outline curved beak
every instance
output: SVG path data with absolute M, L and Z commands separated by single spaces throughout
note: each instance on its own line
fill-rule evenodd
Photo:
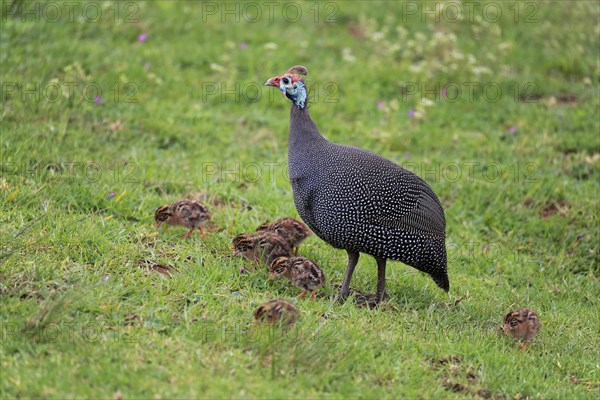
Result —
M 264 85 L 267 86 L 272 86 L 278 88 L 282 93 L 285 97 L 285 92 L 286 92 L 285 88 L 281 87 L 279 83 L 280 82 L 280 78 L 281 77 L 277 76 L 267 80 Z
M 274 82 L 275 78 L 277 78 L 278 77 L 274 77 L 269 79 L 263 84 L 266 86 L 270 86 L 277 87 L 279 86 L 275 83 Z

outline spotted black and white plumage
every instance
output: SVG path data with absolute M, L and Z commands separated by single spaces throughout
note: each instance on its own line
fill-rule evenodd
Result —
M 306 238 L 312 234 L 307 225 L 291 217 L 284 217 L 270 223 L 268 222 L 260 225 L 256 230 L 257 232 L 266 231 L 270 231 L 278 234 L 288 241 L 288 242 L 294 251 L 294 254 L 297 254 L 297 250 L 299 246 Z
M 269 266 L 273 260 L 279 257 L 291 255 L 292 251 L 291 247 L 287 241 L 278 234 L 271 232 L 259 232 L 252 234 L 240 234 L 233 238 L 232 243 L 232 247 L 234 251 L 233 256 L 243 256 L 255 262 L 261 262 Z
M 191 230 L 187 234 L 191 234 L 197 227 L 204 236 L 202 225 L 212 217 L 207 207 L 197 201 L 184 199 L 177 201 L 170 205 L 164 205 L 158 208 L 155 213 L 155 221 L 158 228 L 163 224 L 184 226 Z
M 270 276 L 284 276 L 290 279 L 295 286 L 304 290 L 297 298 L 303 297 L 307 292 L 311 292 L 311 298 L 314 299 L 316 291 L 325 284 L 325 275 L 321 268 L 314 262 L 304 257 L 279 257 L 272 262 L 269 267 Z
M 297 210 L 302 219 L 316 235 L 336 248 L 345 249 L 349 255 L 349 266 L 340 295 L 347 296 L 349 282 L 360 253 L 370 254 L 377 259 L 379 271 L 378 290 L 378 302 L 382 298 L 385 285 L 385 259 L 398 260 L 429 274 L 440 288 L 449 291 L 445 239 L 445 216 L 440 202 L 428 184 L 413 173 L 374 153 L 355 147 L 331 143 L 320 132 L 311 118 L 305 102 L 298 102 L 297 95 L 288 95 L 293 104 L 291 108 L 288 156 L 289 176 Z M 266 84 L 279 87 L 283 91 L 295 84 L 305 86 L 301 75 L 307 75 L 306 68 L 302 67 L 302 74 L 295 66 L 282 76 L 269 79 Z

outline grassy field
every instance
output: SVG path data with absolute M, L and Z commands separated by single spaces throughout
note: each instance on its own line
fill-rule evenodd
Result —
M 2 2 L 1 100 L 0 261 L 0 394 L 2 398 L 495 398 L 598 398 L 600 389 L 599 175 L 600 151 L 599 85 L 600 7 L 597 2 L 478 2 L 474 5 L 409 2 L 227 2 Z M 430 183 L 446 209 L 451 295 L 439 290 L 429 277 L 396 261 L 388 263 L 387 300 L 377 309 L 362 308 L 351 299 L 342 305 L 330 301 L 344 277 L 346 255 L 313 236 L 304 243 L 300 253 L 319 262 L 327 276 L 327 286 L 316 301 L 296 301 L 303 315 L 292 330 L 254 325 L 251 312 L 264 301 L 277 297 L 293 299 L 299 291 L 284 281 L 268 281 L 266 269 L 240 274 L 249 263 L 231 256 L 230 238 L 280 216 L 297 216 L 286 171 L 289 102 L 262 82 L 296 64 L 308 66 L 312 117 L 329 140 L 370 149 L 416 172 Z M 153 213 L 158 206 L 186 197 L 200 198 L 214 214 L 206 236 L 180 240 L 185 228 L 154 228 Z M 543 324 L 539 334 L 524 353 L 498 329 L 505 313 L 523 305 L 536 310 Z M 352 282 L 354 293 L 374 292 L 376 282 L 375 260 L 362 256 Z

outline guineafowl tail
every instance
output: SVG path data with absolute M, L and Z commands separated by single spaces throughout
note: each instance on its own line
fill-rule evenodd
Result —
M 442 289 L 447 292 L 449 292 L 449 281 L 447 273 L 443 273 L 445 274 L 431 275 L 431 276 L 436 284 Z

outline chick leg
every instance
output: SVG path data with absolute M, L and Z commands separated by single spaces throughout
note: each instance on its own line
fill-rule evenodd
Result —
M 204 229 L 200 226 L 198 226 L 198 230 L 201 232 L 201 236 L 204 237 L 205 237 L 205 233 Z
M 526 348 L 528 344 L 526 341 L 525 343 L 523 343 L 519 350 L 520 351 L 524 351 Z
M 195 228 L 191 228 L 183 237 L 182 239 L 189 238 L 190 236 L 193 232 Z
M 306 289 L 304 290 L 297 296 L 295 297 L 298 299 L 302 298 L 305 294 L 306 296 L 307 291 Z
M 347 251 L 348 255 L 348 264 L 346 274 L 344 280 L 340 289 L 334 300 L 335 301 L 343 302 L 347 298 L 349 294 L 349 287 L 352 276 L 360 255 L 360 253 L 356 252 Z
M 311 296 L 311 300 L 314 301 L 315 299 L 315 295 L 317 290 L 313 290 L 315 291 L 312 291 Z

